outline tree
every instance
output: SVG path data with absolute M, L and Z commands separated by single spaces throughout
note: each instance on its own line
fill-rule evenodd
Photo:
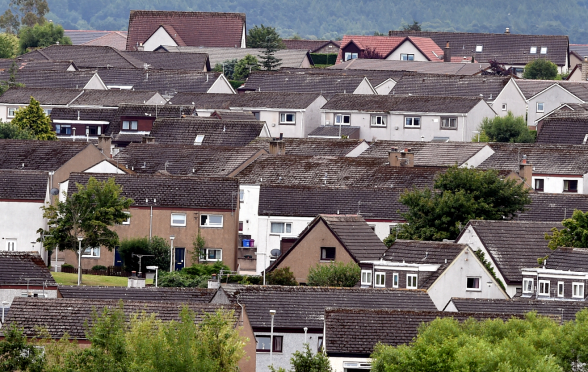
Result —
M 261 44 L 263 49 L 262 53 L 263 54 L 259 56 L 260 60 L 260 64 L 265 70 L 269 71 L 277 69 L 281 64 L 281 59 L 275 58 L 275 52 L 280 49 L 281 39 L 277 38 L 271 35 L 266 37 L 265 42 Z
M 9 139 L 30 140 L 35 139 L 34 134 L 28 130 L 23 130 L 18 126 L 11 122 L 0 122 L 0 139 Z
M 560 247 L 588 248 L 588 212 L 585 213 L 576 209 L 573 213 L 571 218 L 566 219 L 561 222 L 564 228 L 560 230 L 556 228 L 552 228 L 552 235 L 545 234 L 545 239 L 549 241 L 548 246 L 550 249 L 554 250 Z
M 327 356 L 320 351 L 314 354 L 311 351 L 308 343 L 304 343 L 304 351 L 296 351 L 291 358 L 290 361 L 292 368 L 291 372 L 331 372 L 332 370 L 329 359 Z M 269 371 L 276 372 L 275 367 L 271 366 Z M 277 372 L 285 372 L 284 368 L 280 368 Z
M 277 49 L 284 49 L 286 48 L 281 37 L 274 27 L 267 27 L 262 24 L 259 26 L 255 26 L 249 30 L 247 38 L 247 48 L 266 48 L 266 45 L 268 38 L 276 43 Z
M 168 271 L 170 266 L 170 246 L 165 239 L 154 235 L 151 240 L 147 237 L 141 238 L 136 238 L 120 241 L 119 252 L 124 264 L 128 271 L 136 270 L 144 273 L 146 266 L 154 265 L 159 267 L 159 270 Z M 133 257 L 133 254 L 139 254 L 152 255 L 155 257 L 145 257 L 141 259 L 141 268 L 138 267 L 139 263 L 139 257 Z
M 362 54 L 362 58 L 367 59 L 382 59 L 384 58 L 382 54 L 376 51 L 375 48 L 367 47 L 366 47 L 364 52 Z
M 19 43 L 18 38 L 14 34 L 6 33 L 2 33 L 0 36 L 0 58 L 15 58 L 18 51 Z
M 43 369 L 43 357 L 40 350 L 34 347 L 34 345 L 28 343 L 22 328 L 18 328 L 13 322 L 10 327 L 5 327 L 4 335 L 4 339 L 0 341 L 0 371 L 13 372 L 23 372 L 28 371 L 41 372 Z
M 479 128 L 480 134 L 479 140 L 483 142 L 482 139 L 492 142 L 528 143 L 534 143 L 534 137 L 529 129 L 523 116 L 515 117 L 510 110 L 506 116 L 497 116 L 493 118 L 484 118 Z M 477 141 L 478 137 L 475 136 L 471 141 Z
M 233 80 L 233 77 L 235 66 L 239 60 L 235 58 L 236 59 L 226 60 L 221 63 L 217 63 L 214 68 L 213 71 L 223 73 L 227 79 L 232 80 Z
M 298 284 L 293 274 L 288 266 L 283 268 L 279 268 L 267 273 L 266 274 L 266 280 L 267 284 L 272 285 L 293 286 L 297 286 Z
M 4 28 L 9 33 L 15 34 L 21 24 L 26 26 L 31 27 L 37 24 L 41 24 L 45 23 L 45 16 L 49 11 L 49 7 L 46 0 L 10 0 L 9 7 L 0 18 L 0 28 Z
M 525 188 L 523 184 L 509 179 L 502 180 L 496 170 L 481 170 L 473 168 L 460 168 L 454 165 L 444 173 L 437 176 L 432 190 L 428 188 L 408 190 L 400 196 L 400 202 L 408 207 L 408 211 L 401 214 L 407 223 L 397 226 L 391 235 L 390 239 L 438 240 L 455 239 L 469 220 L 477 219 L 492 220 L 512 219 L 519 212 L 523 211 L 526 205 L 530 204 L 529 190 Z
M 19 31 L 19 53 L 22 54 L 26 53 L 31 48 L 46 47 L 58 43 L 64 45 L 71 45 L 72 43 L 69 37 L 64 36 L 64 28 L 60 25 L 55 25 L 49 22 L 47 22 L 41 25 L 37 24 L 33 26 L 22 27 Z
M 57 138 L 52 126 L 52 120 L 45 114 L 38 101 L 31 96 L 29 105 L 16 110 L 15 115 L 11 122 L 22 130 L 31 132 L 38 140 L 56 140 Z
M 412 24 L 407 24 L 402 26 L 401 31 L 422 31 L 420 23 L 414 20 Z
M 554 80 L 557 76 L 557 65 L 546 59 L 538 58 L 528 63 L 525 67 L 523 75 L 523 78 L 528 79 L 533 79 Z
M 233 79 L 236 80 L 246 80 L 249 76 L 252 71 L 259 71 L 259 64 L 257 59 L 254 55 L 247 54 L 243 59 L 239 60 L 237 64 L 235 65 Z
M 373 36 L 385 36 L 387 35 L 378 31 L 375 31 L 373 34 Z
M 350 262 L 347 264 L 340 262 L 332 262 L 326 265 L 320 263 L 315 266 L 310 268 L 307 280 L 309 286 L 319 286 L 342 287 L 353 287 L 360 281 L 361 268 L 354 262 Z

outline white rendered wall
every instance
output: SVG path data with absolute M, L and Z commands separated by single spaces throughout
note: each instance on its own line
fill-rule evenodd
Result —
M 527 125 L 534 125 L 535 121 L 539 119 L 544 115 L 559 107 L 564 103 L 581 103 L 583 102 L 565 89 L 558 85 L 559 86 L 554 86 L 540 94 L 528 100 L 528 114 Z M 543 112 L 537 112 L 537 103 L 543 103 Z
M 273 366 L 277 370 L 280 366 L 287 370 L 291 369 L 290 359 L 295 351 L 304 351 L 304 332 L 302 326 L 299 333 L 292 333 L 274 332 L 274 336 L 283 336 L 283 352 L 279 353 L 273 352 Z M 256 352 L 256 372 L 269 372 L 270 359 L 269 352 Z M 312 352 L 316 353 L 318 346 L 318 337 L 322 337 L 322 334 L 308 333 L 307 336 L 307 342 Z M 259 335 L 270 335 L 270 332 L 254 332 L 256 336 Z M 280 325 L 274 322 L 274 327 L 278 328 Z
M 152 51 L 161 46 L 177 46 L 177 44 L 164 28 L 160 26 L 156 32 L 143 44 L 144 51 Z
M 492 104 L 492 107 L 496 113 L 500 116 L 506 116 L 509 110 L 511 111 L 515 117 L 520 116 L 526 117 L 527 103 L 525 99 L 521 94 L 515 85 L 514 81 L 515 80 L 511 79 L 494 100 Z M 502 105 L 506 103 L 506 110 L 502 110 Z
M 41 248 L 41 244 L 36 242 L 38 237 L 37 230 L 40 228 L 47 229 L 46 220 L 43 217 L 43 212 L 40 208 L 44 202 L 14 202 L 0 201 L 0 250 L 7 251 L 7 241 L 10 239 L 16 239 L 16 247 L 15 251 L 34 251 L 38 253 L 46 260 L 45 251 Z
M 535 179 L 544 179 L 544 188 L 543 192 L 548 193 L 563 193 L 564 184 L 564 180 L 578 180 L 578 193 L 581 194 L 586 193 L 586 190 L 584 190 L 586 184 L 584 181 L 585 175 L 584 177 L 574 176 L 556 176 L 558 177 L 551 176 L 547 176 L 533 175 L 532 180 L 532 184 L 534 188 L 535 184 Z
M 407 40 L 401 45 L 392 53 L 385 59 L 390 60 L 397 60 L 395 61 L 401 60 L 401 54 L 414 54 L 414 61 L 429 61 L 411 42 Z
M 12 302 L 15 297 L 21 297 L 22 293 L 27 293 L 27 288 L 25 284 L 22 288 L 16 289 L 6 289 L 0 288 L 0 317 L 1 315 L 1 303 L 6 300 L 8 303 L 7 307 L 11 307 L 10 306 Z M 45 289 L 44 294 L 45 292 L 46 298 L 57 298 L 57 290 L 49 290 Z M 28 291 L 37 294 L 42 294 L 44 290 L 40 289 L 33 289 Z M 34 284 L 36 288 L 39 286 L 38 282 Z

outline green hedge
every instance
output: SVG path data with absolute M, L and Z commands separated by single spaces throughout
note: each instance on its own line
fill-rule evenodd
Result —
M 334 65 L 336 62 L 337 54 L 322 54 L 312 53 L 311 56 L 312 59 L 314 64 L 325 65 Z
M 236 90 L 238 88 L 243 84 L 245 83 L 245 81 L 229 80 L 229 82 L 233 88 L 234 89 Z

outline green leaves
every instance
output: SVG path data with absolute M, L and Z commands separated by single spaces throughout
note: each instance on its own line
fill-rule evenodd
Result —
M 558 71 L 557 65 L 546 59 L 538 58 L 528 63 L 525 67 L 523 75 L 523 78 L 528 79 L 535 79 L 552 80 L 556 79 Z
M 31 48 L 46 47 L 58 43 L 65 45 L 71 45 L 72 43 L 70 39 L 64 35 L 64 28 L 60 25 L 56 25 L 50 22 L 46 22 L 41 24 L 36 24 L 29 26 L 21 27 L 18 34 L 19 38 L 19 53 L 24 54 Z
M 328 264 L 319 263 L 314 267 L 310 268 L 307 280 L 309 286 L 349 287 L 353 287 L 360 281 L 361 269 L 355 262 L 349 262 L 347 265 L 342 262 L 334 262 L 334 261 Z
M 509 111 L 507 115 L 502 117 L 498 116 L 491 119 L 488 118 L 484 118 L 479 128 L 480 134 L 479 142 L 499 142 L 522 143 L 532 143 L 535 141 L 535 137 L 529 129 L 523 116 L 516 117 Z M 475 136 L 471 141 L 477 141 L 479 137 Z
M 32 133 L 38 140 L 56 140 L 57 138 L 55 132 L 53 131 L 51 119 L 45 114 L 38 101 L 31 97 L 29 105 L 18 109 L 15 113 L 14 119 L 10 122 L 24 131 Z
M 588 248 L 588 212 L 585 213 L 579 210 L 574 210 L 572 217 L 561 222 L 565 228 L 559 231 L 556 227 L 552 229 L 552 235 L 545 234 L 545 239 L 549 241 L 548 246 L 550 249 L 554 250 L 559 247 Z

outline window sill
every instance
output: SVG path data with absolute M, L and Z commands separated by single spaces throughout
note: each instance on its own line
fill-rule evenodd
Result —
M 200 226 L 200 228 L 223 228 L 223 226 Z
M 568 191 L 564 190 L 563 193 L 578 193 L 578 191 L 577 190 L 573 191 Z
M 186 227 L 186 225 L 169 225 L 172 227 Z
M 405 129 L 421 129 L 421 127 L 419 126 L 404 126 Z
M 279 125 L 296 125 L 296 123 L 279 123 Z
M 322 259 L 318 262 L 323 263 L 331 263 L 335 261 L 335 259 L 327 260 Z
M 466 291 L 469 292 L 481 292 L 482 290 L 481 288 L 479 289 L 470 288 L 466 288 Z
M 82 258 L 87 259 L 98 259 L 101 257 L 97 256 L 99 257 L 93 256 L 86 256 L 82 255 Z
M 441 127 L 440 130 L 452 130 L 456 131 L 459 129 L 457 128 L 445 128 Z
M 387 128 L 387 126 L 385 125 L 372 125 L 369 127 L 374 128 Z

